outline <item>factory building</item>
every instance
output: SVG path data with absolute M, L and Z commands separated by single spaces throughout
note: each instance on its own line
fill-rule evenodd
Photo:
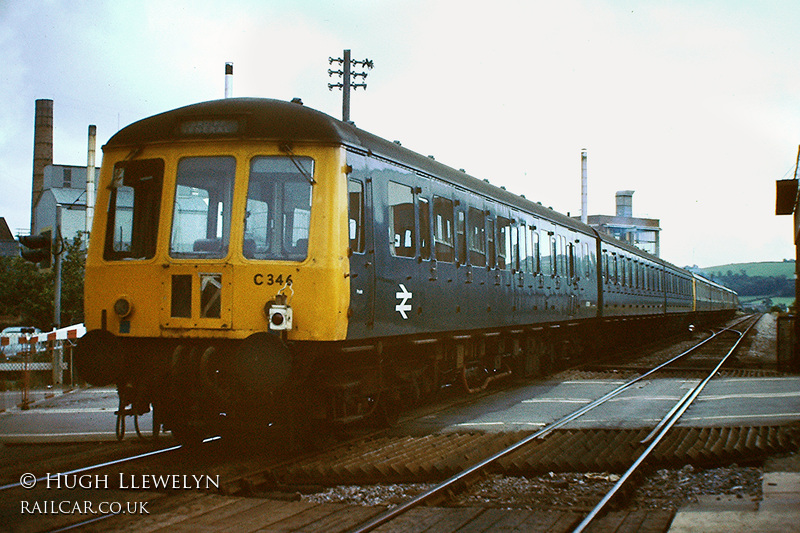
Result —
M 653 255 L 660 257 L 660 220 L 633 217 L 632 198 L 634 191 L 630 190 L 616 192 L 616 212 L 615 216 L 605 215 L 589 215 L 586 220 L 589 225 L 614 237 L 628 243 Z

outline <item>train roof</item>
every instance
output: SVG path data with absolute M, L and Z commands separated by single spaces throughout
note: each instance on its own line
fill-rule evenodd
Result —
M 438 178 L 482 195 L 588 234 L 593 234 L 592 229 L 576 220 L 434 160 L 323 113 L 296 103 L 270 99 L 252 98 L 232 98 L 189 105 L 140 120 L 124 128 L 109 139 L 104 148 L 135 147 L 145 144 L 208 137 L 265 140 L 289 143 L 302 143 L 309 142 L 344 145 L 399 164 L 426 175 Z
M 597 231 L 579 221 L 458 170 L 361 129 L 299 103 L 263 98 L 231 98 L 188 105 L 140 120 L 122 129 L 110 138 L 103 148 L 136 147 L 146 144 L 208 138 L 218 139 L 222 138 L 264 140 L 290 144 L 308 142 L 346 146 L 404 166 L 414 171 L 439 179 L 520 210 L 588 235 L 597 236 L 603 241 L 679 271 L 688 272 L 626 243 Z

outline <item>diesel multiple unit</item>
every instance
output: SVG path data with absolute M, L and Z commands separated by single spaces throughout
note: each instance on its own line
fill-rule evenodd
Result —
M 187 106 L 136 122 L 115 134 L 105 146 L 86 269 L 85 320 L 88 332 L 79 343 L 75 361 L 83 378 L 95 385 L 117 383 L 122 402 L 141 414 L 153 406 L 156 419 L 177 434 L 191 438 L 224 426 L 241 428 L 300 420 L 344 424 L 371 417 L 388 418 L 403 404 L 449 383 L 475 391 L 500 376 L 546 372 L 597 347 L 730 315 L 738 306 L 736 293 L 551 210 L 298 103 L 261 99 L 227 99 Z

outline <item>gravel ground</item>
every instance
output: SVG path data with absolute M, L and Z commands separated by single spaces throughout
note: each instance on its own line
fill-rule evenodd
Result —
M 584 507 L 591 508 L 619 479 L 619 475 L 606 473 L 551 473 L 545 476 L 527 478 L 492 475 L 476 483 L 451 504 L 459 506 L 486 506 L 508 508 L 543 509 Z M 730 495 L 752 501 L 760 501 L 762 496 L 761 482 L 764 469 L 760 466 L 739 466 L 734 464 L 726 467 L 701 469 L 686 465 L 679 469 L 664 469 L 651 472 L 640 482 L 628 501 L 631 506 L 641 508 L 676 509 L 696 501 L 699 495 Z M 321 503 L 339 502 L 358 505 L 397 504 L 431 488 L 434 484 L 393 484 L 366 486 L 342 486 L 330 488 L 323 492 L 303 496 L 303 500 Z M 776 348 L 776 316 L 766 314 L 756 326 L 757 332 L 740 359 L 763 368 L 774 367 Z M 789 457 L 777 460 L 778 464 L 800 464 L 796 453 Z
M 551 473 L 544 476 L 528 478 L 493 475 L 475 484 L 450 505 L 458 506 L 491 507 L 542 510 L 558 508 L 591 508 L 619 479 L 619 475 L 606 473 Z M 631 506 L 639 508 L 676 509 L 696 501 L 699 495 L 731 495 L 752 501 L 761 500 L 762 468 L 733 466 L 713 469 L 697 469 L 688 465 L 678 470 L 659 470 L 651 474 L 640 484 L 630 500 Z M 396 505 L 433 487 L 433 484 L 392 484 L 365 486 L 336 486 L 319 493 L 303 496 L 304 500 L 317 503 L 342 503 L 368 506 L 381 504 Z

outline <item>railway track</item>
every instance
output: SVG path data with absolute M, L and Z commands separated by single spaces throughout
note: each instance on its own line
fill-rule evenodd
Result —
M 449 433 L 410 438 L 377 433 L 361 440 L 346 442 L 322 454 L 313 454 L 284 461 L 268 461 L 261 467 L 249 467 L 240 475 L 228 475 L 222 480 L 220 491 L 230 495 L 267 495 L 274 498 L 282 491 L 291 500 L 293 493 L 313 491 L 325 486 L 345 484 L 400 483 L 431 483 L 431 489 L 394 509 L 380 515 L 364 512 L 363 517 L 372 516 L 371 520 L 356 527 L 352 531 L 369 531 L 397 519 L 402 514 L 432 501 L 440 503 L 459 493 L 486 472 L 515 476 L 529 476 L 551 472 L 621 472 L 637 459 L 636 451 L 642 448 L 649 431 L 645 429 L 577 429 L 559 421 L 543 430 L 499 433 Z M 669 431 L 655 447 L 647 461 L 649 465 L 661 468 L 690 463 L 697 465 L 748 461 L 796 448 L 799 438 L 795 427 L 776 425 L 754 427 L 744 426 L 713 428 L 679 427 Z M 577 511 L 589 513 L 592 506 L 584 505 L 564 512 L 553 519 L 569 530 L 583 518 Z M 715 336 L 704 341 L 703 346 L 719 353 L 714 340 L 742 335 L 720 330 Z M 649 373 L 620 387 L 621 391 L 605 394 L 606 402 L 638 382 L 653 375 Z M 198 502 L 217 502 L 197 493 Z M 671 515 L 662 513 L 659 519 L 668 525 Z M 91 529 L 96 516 L 83 524 Z M 578 413 L 586 413 L 595 407 L 585 406 Z M 137 492 L 128 497 L 142 497 Z M 191 498 L 187 493 L 179 498 Z M 687 356 L 688 349 L 678 361 Z
M 641 453 L 637 453 L 632 465 L 606 495 L 577 527 L 575 531 L 583 531 L 601 512 L 658 446 L 663 442 L 669 431 L 739 345 L 759 317 L 748 317 L 734 325 L 715 332 L 709 337 L 689 349 L 636 378 L 630 380 L 607 394 L 544 428 L 520 439 L 486 458 L 478 461 L 422 494 L 352 529 L 351 533 L 365 533 L 398 518 L 410 510 L 429 501 L 438 500 L 451 494 L 468 479 L 482 472 L 523 449 L 532 443 L 559 429 L 622 393 L 642 380 L 679 361 L 705 347 L 702 359 L 707 360 L 716 354 L 723 353 L 707 377 L 685 395 L 653 430 L 638 442 L 646 446 Z M 616 436 L 607 443 L 605 450 L 627 448 Z M 738 439 L 733 439 L 730 434 L 723 437 L 726 443 Z M 698 453 L 697 443 L 688 448 Z M 670 443 L 670 447 L 680 449 L 681 445 L 675 446 Z

